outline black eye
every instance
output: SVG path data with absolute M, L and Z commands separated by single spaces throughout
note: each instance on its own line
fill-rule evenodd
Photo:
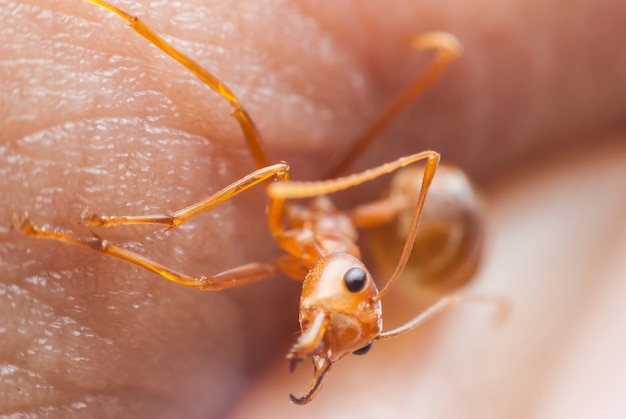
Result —
M 373 342 L 369 342 L 367 345 L 353 352 L 354 355 L 363 355 L 367 354 L 370 350 L 372 346 Z
M 348 270 L 344 275 L 343 280 L 347 288 L 350 292 L 354 293 L 358 292 L 363 289 L 365 285 L 367 280 L 367 275 L 361 268 L 355 267 Z

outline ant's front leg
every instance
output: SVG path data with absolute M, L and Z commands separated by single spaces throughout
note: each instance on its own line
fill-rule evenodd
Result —
M 245 265 L 225 271 L 213 276 L 203 276 L 195 278 L 167 267 L 135 253 L 110 243 L 94 234 L 93 237 L 83 238 L 56 229 L 50 230 L 33 225 L 28 218 L 13 215 L 13 228 L 18 229 L 30 237 L 55 240 L 96 251 L 108 256 L 133 264 L 155 273 L 177 284 L 205 290 L 216 291 L 235 287 L 255 282 L 273 276 L 276 272 L 275 265 L 255 263 Z
M 13 227 L 32 237 L 54 240 L 97 251 L 103 254 L 129 263 L 144 268 L 178 284 L 197 288 L 201 290 L 221 290 L 251 283 L 274 275 L 277 270 L 275 264 L 266 264 L 254 263 L 238 267 L 213 276 L 202 276 L 198 278 L 191 277 L 108 242 L 94 234 L 93 237 L 84 238 L 56 229 L 50 230 L 33 225 L 27 217 L 13 216 Z M 256 185 L 275 177 L 280 180 L 286 180 L 289 175 L 289 166 L 285 163 L 280 163 L 257 170 L 233 183 L 210 197 L 170 215 L 124 216 L 102 217 L 91 213 L 88 222 L 96 226 L 111 226 L 129 224 L 161 224 L 170 227 L 174 227 Z
M 173 213 L 165 215 L 161 214 L 137 216 L 103 216 L 95 214 L 89 208 L 85 209 L 81 215 L 82 221 L 92 226 L 103 227 L 109 227 L 123 225 L 150 224 L 164 225 L 170 228 L 180 225 L 188 221 L 192 218 L 230 199 L 236 195 L 258 184 L 271 179 L 275 177 L 279 180 L 284 180 L 288 178 L 289 174 L 289 165 L 284 162 L 272 165 L 256 170 L 224 188 L 211 196 L 205 199 Z

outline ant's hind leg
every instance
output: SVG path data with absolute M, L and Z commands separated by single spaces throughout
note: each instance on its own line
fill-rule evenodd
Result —
M 25 217 L 13 215 L 13 228 L 18 229 L 30 237 L 55 240 L 74 245 L 99 252 L 107 256 L 115 258 L 143 268 L 159 275 L 177 284 L 205 290 L 215 291 L 240 286 L 261 280 L 274 275 L 276 271 L 275 266 L 268 264 L 252 263 L 228 270 L 210 277 L 204 276 L 196 278 L 189 276 L 152 261 L 142 256 L 112 244 L 94 234 L 93 237 L 85 238 L 75 236 L 57 229 L 49 230 L 35 226 Z
M 414 81 L 394 99 L 388 108 L 383 111 L 362 137 L 358 139 L 346 154 L 343 160 L 324 177 L 327 178 L 335 178 L 342 174 L 372 143 L 390 124 L 393 120 L 415 100 L 426 88 L 430 86 L 461 53 L 462 47 L 456 37 L 449 33 L 443 32 L 430 32 L 411 37 L 409 42 L 411 47 L 420 50 L 433 50 L 437 54 L 424 72 L 418 75 Z

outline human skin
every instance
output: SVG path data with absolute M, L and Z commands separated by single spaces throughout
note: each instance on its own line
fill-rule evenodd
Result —
M 347 150 L 392 97 L 427 63 L 428 54 L 408 50 L 403 42 L 411 34 L 444 29 L 457 35 L 465 48 L 463 56 L 355 165 L 362 168 L 430 147 L 464 168 L 486 190 L 491 234 L 485 264 L 471 290 L 508 297 L 513 309 L 509 323 L 491 329 L 487 307 L 464 307 L 406 337 L 376 344 L 368 357 L 343 361 L 333 369 L 319 398 L 298 414 L 342 416 L 360 406 L 371 414 L 382 411 L 427 416 L 498 417 L 553 412 L 586 394 L 589 407 L 596 399 L 577 387 L 568 394 L 565 378 L 581 380 L 585 372 L 597 382 L 604 376 L 568 368 L 594 348 L 590 341 L 608 344 L 602 329 L 613 317 L 604 298 L 616 295 L 624 270 L 614 250 L 624 248 L 623 149 L 626 52 L 610 45 L 626 35 L 621 19 L 626 11 L 619 1 L 543 2 L 519 1 L 496 5 L 485 2 L 321 2 L 215 2 L 209 5 L 195 0 L 182 3 L 120 2 L 120 7 L 137 14 L 229 84 L 255 118 L 272 160 L 288 160 L 297 178 L 316 178 L 333 164 L 328 157 Z M 82 416 L 223 417 L 237 408 L 240 415 L 290 408 L 286 393 L 304 390 L 307 375 L 286 378 L 275 368 L 288 368 L 282 357 L 295 337 L 299 284 L 280 278 L 229 292 L 204 293 L 171 284 L 153 274 L 75 247 L 28 238 L 10 229 L 12 213 L 28 213 L 33 222 L 91 234 L 76 222 L 84 206 L 107 215 L 173 211 L 204 197 L 254 169 L 237 127 L 228 117 L 228 106 L 178 65 L 153 48 L 113 15 L 80 1 L 0 3 L 3 62 L 1 111 L 0 314 L 0 412 Z M 97 230 L 100 236 L 194 275 L 207 274 L 276 255 L 265 223 L 263 191 L 249 192 L 172 231 L 148 227 Z M 561 222 L 549 242 L 560 257 L 537 262 L 538 245 L 555 216 Z M 415 313 L 408 303 L 384 319 L 390 326 Z M 499 368 L 486 369 L 467 354 L 492 360 Z M 530 213 L 524 241 L 513 233 Z M 552 385 L 536 397 L 532 390 L 547 377 Z M 417 394 L 433 403 L 427 408 L 411 405 Z M 581 199 L 577 186 L 586 179 L 590 199 Z M 607 210 L 598 215 L 580 203 L 592 202 Z M 619 389 L 626 375 L 614 372 L 611 382 Z M 377 197 L 377 191 L 365 189 L 350 197 Z M 616 412 L 626 410 L 616 395 L 611 405 Z M 569 339 L 549 340 L 558 329 Z M 529 343 L 531 350 L 520 350 L 519 342 Z M 585 321 L 584 334 L 573 333 Z M 626 347 L 624 338 L 610 347 Z M 533 328 L 551 318 L 547 327 Z

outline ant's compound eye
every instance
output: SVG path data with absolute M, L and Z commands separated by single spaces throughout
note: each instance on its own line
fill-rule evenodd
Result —
M 352 293 L 355 293 L 360 291 L 364 288 L 367 281 L 367 276 L 363 269 L 355 267 L 348 270 L 344 275 L 343 279 L 347 289 Z
M 353 352 L 354 355 L 363 355 L 367 354 L 370 350 L 373 344 L 373 342 L 369 342 L 367 345 Z

